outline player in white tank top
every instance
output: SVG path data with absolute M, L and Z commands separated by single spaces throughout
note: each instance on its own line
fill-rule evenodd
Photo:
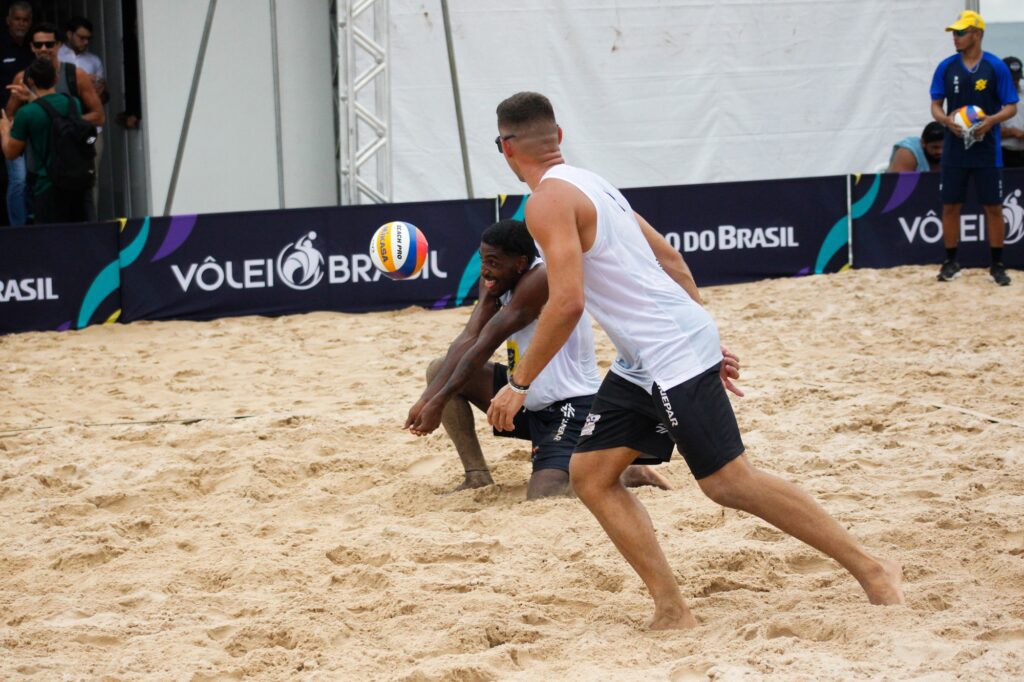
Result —
M 738 369 L 728 356 L 718 370 L 718 334 L 710 317 L 699 305 L 700 295 L 682 256 L 636 213 L 615 188 L 595 174 L 565 165 L 560 148 L 562 135 L 549 100 L 539 93 L 521 92 L 498 104 L 498 146 L 512 171 L 534 191 L 526 206 L 526 224 L 543 252 L 548 272 L 549 296 L 528 350 L 506 386 L 493 398 L 487 415 L 492 425 L 505 428 L 522 405 L 533 381 L 570 335 L 585 307 L 613 339 L 622 359 L 599 390 L 570 465 L 572 487 L 643 580 L 655 601 L 655 613 L 649 627 L 660 629 L 695 627 L 696 623 L 684 600 L 643 505 L 620 484 L 618 475 L 642 453 L 634 441 L 616 443 L 614 435 L 599 441 L 602 448 L 583 448 L 589 432 L 609 421 L 630 438 L 640 438 L 629 422 L 660 427 L 688 451 L 698 445 L 715 465 L 698 475 L 689 452 L 683 452 L 702 490 L 717 503 L 752 513 L 833 557 L 857 578 L 872 604 L 903 603 L 900 564 L 870 556 L 854 538 L 798 487 L 752 466 L 743 453 L 736 421 L 723 386 L 740 394 L 730 382 Z M 649 374 L 658 389 L 654 396 L 638 388 L 648 381 L 636 372 Z M 715 454 L 714 449 L 728 445 L 731 451 Z

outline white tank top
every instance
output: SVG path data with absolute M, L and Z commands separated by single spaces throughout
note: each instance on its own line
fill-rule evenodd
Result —
M 663 271 L 645 238 L 629 204 L 619 191 L 598 175 L 586 170 L 563 164 L 550 168 L 540 180 L 558 179 L 571 183 L 587 196 L 595 207 L 597 219 L 594 243 L 584 255 L 583 267 L 586 308 L 608 334 L 619 354 L 610 371 L 650 391 L 652 379 L 665 389 L 678 385 L 722 361 L 718 330 L 710 314 Z
M 596 363 L 590 317 L 584 313 L 566 342 L 548 364 L 531 383 L 524 405 L 529 410 L 534 411 L 542 409 L 557 401 L 596 394 L 601 382 L 601 375 Z M 537 319 L 524 328 L 512 334 L 506 342 L 510 377 L 520 358 L 524 355 L 537 327 Z M 507 305 L 512 295 L 512 289 L 500 297 L 502 305 Z M 531 266 L 531 270 L 543 263 L 539 257 Z

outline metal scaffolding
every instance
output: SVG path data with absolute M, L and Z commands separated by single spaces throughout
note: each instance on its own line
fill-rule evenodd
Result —
M 341 204 L 388 203 L 392 196 L 391 136 L 388 33 L 388 0 L 336 0 L 334 4 L 337 59 L 337 86 L 339 199 Z

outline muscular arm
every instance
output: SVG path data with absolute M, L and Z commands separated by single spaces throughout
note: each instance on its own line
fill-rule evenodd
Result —
M 702 305 L 703 301 L 698 289 L 691 271 L 679 251 L 674 248 L 638 213 L 634 214 L 645 238 L 650 246 L 663 270 L 678 284 L 682 287 L 693 300 Z
M 897 149 L 893 155 L 887 172 L 917 172 L 917 161 L 913 153 L 909 150 L 901 147 Z
M 30 99 L 31 93 L 24 84 L 23 79 L 24 72 L 19 72 L 15 76 L 11 84 L 7 86 L 10 96 L 4 109 L 9 119 L 13 120 L 15 114 L 20 107 Z
M 951 131 L 955 135 L 959 137 L 963 137 L 963 132 L 958 126 L 954 124 L 950 116 L 945 113 L 943 106 L 944 99 L 933 99 L 931 105 L 931 112 L 933 119 L 941 124 Z
M 515 369 L 513 379 L 520 384 L 529 384 L 535 379 L 569 338 L 584 311 L 583 268 L 583 251 L 576 222 L 578 203 L 587 199 L 578 190 L 564 183 L 555 181 L 541 186 L 531 197 L 526 208 L 526 222 L 532 235 L 539 244 L 544 255 L 548 276 L 548 301 L 540 315 L 537 328 L 526 353 Z
M 105 114 L 101 103 L 90 75 L 81 69 L 76 67 L 78 94 L 83 106 L 83 113 L 82 118 L 98 127 L 105 125 Z
M 500 308 L 486 323 L 473 338 L 467 338 L 467 344 L 445 381 L 436 391 L 435 399 L 446 401 L 461 390 L 473 375 L 505 340 L 514 333 L 524 328 L 538 318 L 548 296 L 548 287 L 545 269 L 542 265 L 524 274 L 516 286 L 508 304 Z M 443 367 L 438 377 L 445 371 Z M 445 365 L 449 364 L 447 357 Z

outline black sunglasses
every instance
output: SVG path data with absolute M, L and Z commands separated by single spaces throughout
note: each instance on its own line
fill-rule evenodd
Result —
M 503 153 L 502 141 L 510 139 L 517 137 L 517 134 L 509 134 L 511 135 L 502 136 L 500 135 L 495 138 L 495 143 L 500 154 L 504 154 Z
M 969 28 L 967 29 L 951 31 L 957 37 L 963 37 L 975 31 L 973 30 L 975 29 Z
M 32 45 L 37 49 L 48 48 L 53 48 L 58 42 L 54 40 L 52 41 L 33 41 Z

